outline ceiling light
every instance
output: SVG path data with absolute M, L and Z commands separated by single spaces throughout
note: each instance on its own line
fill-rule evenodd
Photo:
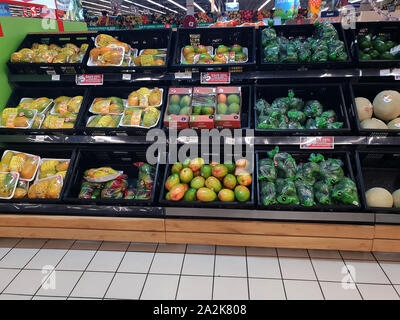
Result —
M 184 7 L 178 3 L 172 0 L 166 0 L 169 2 L 173 4 L 186 11 L 187 11 L 187 8 Z
M 178 12 L 169 8 L 158 3 L 154 1 L 150 0 L 145 0 L 148 2 L 158 6 L 165 9 L 177 14 L 178 14 Z
M 268 0 L 264 2 L 258 9 L 258 11 L 259 11 L 267 5 L 271 0 Z
M 196 6 L 201 12 L 205 13 L 205 10 L 199 6 L 196 2 L 193 2 L 194 6 Z
M 162 14 L 166 14 L 166 13 L 153 8 L 148 7 L 134 2 L 127 0 L 125 0 L 125 2 L 141 7 L 142 7 L 146 9 L 154 11 Z
M 87 1 L 83 0 L 82 3 L 87 3 L 91 5 L 99 6 L 109 9 L 111 9 L 111 5 L 107 6 L 97 3 Z

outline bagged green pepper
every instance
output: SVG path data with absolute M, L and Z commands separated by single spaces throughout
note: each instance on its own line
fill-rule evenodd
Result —
M 348 204 L 352 205 L 359 206 L 359 201 L 356 184 L 350 178 L 344 177 L 342 177 L 334 187 L 333 190 L 333 199 L 334 199 L 339 202 L 344 204 Z
M 297 121 L 289 121 L 288 125 L 288 129 L 304 129 L 304 127 Z
M 296 191 L 297 189 L 297 195 L 299 199 L 301 205 L 309 207 L 314 205 L 314 194 L 312 185 L 308 184 L 307 182 L 301 181 L 295 181 Z
M 316 28 L 315 29 L 312 35 L 316 38 L 326 40 L 334 40 L 339 38 L 338 33 L 334 26 L 330 23 L 321 23 L 317 20 L 314 24 Z
M 321 115 L 321 117 L 325 119 L 327 124 L 332 123 L 336 121 L 336 112 L 333 110 L 328 110 L 324 112 Z
M 299 204 L 299 199 L 297 195 L 295 183 L 290 179 L 282 179 L 278 178 L 275 185 L 276 189 L 277 201 L 282 204 Z
M 318 128 L 316 123 L 315 119 L 310 118 L 306 121 L 305 128 L 308 129 L 316 129 Z
M 281 178 L 287 178 L 293 180 L 294 180 L 297 172 L 296 163 L 294 158 L 288 153 L 278 153 L 273 157 L 274 164 L 277 170 L 278 177 Z
M 318 50 L 313 53 L 311 59 L 312 62 L 324 62 L 328 61 L 328 52 L 324 50 Z
M 266 101 L 263 99 L 258 99 L 256 103 L 256 109 L 258 114 L 261 115 L 265 114 L 267 109 L 270 107 L 270 106 L 267 101 Z
M 264 48 L 270 41 L 271 41 L 275 40 L 277 37 L 276 30 L 273 28 L 269 27 L 264 29 L 263 28 L 262 35 L 262 44 Z
M 330 129 L 338 129 L 342 128 L 344 124 L 342 123 L 344 122 L 334 122 L 332 123 L 328 123 L 327 128 Z
M 316 182 L 318 177 L 320 173 L 320 167 L 318 163 L 312 162 L 307 162 L 298 166 L 296 178 L 296 181 L 302 181 L 312 185 Z
M 312 162 L 318 163 L 324 161 L 325 159 L 323 155 L 321 154 L 316 154 L 312 153 L 309 157 L 309 161 Z
M 332 188 L 329 182 L 325 180 L 322 180 L 317 182 L 313 185 L 315 197 L 317 203 L 323 205 L 331 205 L 332 203 Z
M 264 49 L 264 56 L 265 54 L 264 61 L 267 62 L 278 62 L 279 60 L 279 52 L 280 54 L 279 46 L 275 43 L 269 43 Z
M 285 113 L 288 111 L 289 107 L 290 100 L 289 97 L 279 97 L 281 98 L 276 98 L 271 105 L 271 108 L 280 110 L 282 112 L 280 113 Z
M 276 192 L 275 185 L 273 182 L 267 181 L 261 181 L 260 187 L 261 189 L 260 193 L 261 197 L 261 200 L 264 206 L 268 206 L 271 205 L 276 204 Z
M 305 122 L 306 118 L 303 112 L 301 111 L 295 110 L 297 109 L 291 109 L 293 110 L 289 110 L 287 114 L 290 122 L 298 122 L 301 124 L 303 124 Z
M 258 179 L 260 180 L 275 181 L 277 177 L 277 172 L 272 159 L 268 158 L 264 158 L 259 161 L 259 168 Z
M 332 185 L 336 184 L 340 179 L 344 177 L 343 164 L 342 160 L 336 159 L 332 159 L 330 158 L 320 163 L 320 174 L 322 178 L 326 180 Z
M 306 117 L 313 118 L 321 116 L 323 112 L 323 107 L 321 103 L 319 101 L 315 100 L 310 100 L 305 103 L 304 111 L 304 115 L 305 113 Z
M 259 121 L 257 125 L 258 128 L 261 129 L 277 129 L 279 126 L 279 121 L 276 119 L 270 116 L 266 116 L 258 119 Z

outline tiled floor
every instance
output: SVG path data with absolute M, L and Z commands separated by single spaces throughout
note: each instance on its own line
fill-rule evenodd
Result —
M 10 239 L 0 238 L 0 300 L 19 299 L 31 299 L 35 300 L 52 299 L 74 300 L 82 299 L 167 299 L 208 300 L 212 299 L 293 300 L 301 299 L 324 300 L 347 299 L 351 300 L 370 299 L 400 300 L 400 253 L 372 253 L 332 251 L 193 245 L 175 245 L 117 242 L 59 240 Z

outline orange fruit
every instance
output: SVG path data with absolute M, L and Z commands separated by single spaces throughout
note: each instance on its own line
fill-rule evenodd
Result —
M 223 103 L 225 104 L 227 100 L 227 98 L 225 94 L 219 94 L 218 97 L 218 103 Z

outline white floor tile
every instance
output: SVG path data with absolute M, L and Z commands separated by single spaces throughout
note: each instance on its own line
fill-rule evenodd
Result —
M 284 280 L 284 284 L 288 300 L 323 300 L 323 296 L 317 281 L 302 281 L 288 280 Z
M 40 249 L 27 249 L 17 248 L 19 249 L 14 248 L 5 256 L 3 258 L 0 262 L 0 268 L 23 268 L 32 258 L 39 250 Z
M 236 278 L 216 277 L 214 280 L 213 300 L 249 300 L 248 293 L 248 284 L 246 278 Z
M 183 262 L 184 254 L 172 253 L 161 253 L 157 252 L 154 257 L 154 259 L 150 269 L 150 273 L 171 274 L 180 274 Z
M 363 284 L 358 284 L 358 287 L 364 300 L 400 300 L 399 296 L 391 285 L 385 285 Z
M 12 249 L 10 248 L 1 248 L 0 246 L 0 260 Z
M 257 256 L 276 257 L 277 255 L 277 250 L 274 248 L 256 247 L 247 247 L 247 256 Z
M 342 256 L 344 260 L 368 260 L 373 261 L 375 260 L 373 256 L 370 252 L 366 252 L 348 251 L 340 251 Z
M 128 242 L 120 242 L 108 241 L 104 241 L 99 248 L 100 251 L 121 251 L 125 252 L 129 246 L 131 244 Z
M 180 280 L 178 292 L 177 297 L 178 300 L 212 300 L 212 294 L 213 278 L 211 277 L 182 276 Z
M 105 294 L 108 287 L 111 282 L 114 275 L 113 273 L 89 272 L 85 272 L 79 281 L 71 294 L 72 297 L 81 297 L 98 298 L 102 298 Z
M 77 297 L 70 297 L 66 300 L 80 300 L 78 301 L 87 300 L 103 300 L 100 298 L 93 298 Z
M 39 249 L 43 247 L 47 240 L 45 239 L 22 239 L 21 241 L 16 244 L 15 248 L 19 248 L 34 249 Z
M 91 260 L 95 254 L 97 252 L 90 250 L 71 250 L 67 252 L 67 253 L 57 266 L 55 270 L 85 270 Z
M 117 273 L 114 278 L 109 288 L 105 297 L 107 298 L 122 299 L 139 299 L 142 290 L 146 279 L 146 274 L 125 274 Z
M 309 249 L 308 251 L 311 258 L 331 259 L 342 259 L 342 258 L 337 250 L 325 250 Z
M 66 253 L 67 251 L 68 250 L 48 249 L 41 249 L 36 255 L 28 264 L 25 268 L 26 269 L 40 269 L 40 270 L 45 266 L 51 266 L 55 267 Z
M 0 296 L 0 300 L 31 300 L 32 298 L 32 296 L 26 295 L 17 295 L 1 294 Z
M 400 263 L 392 262 L 380 262 L 380 265 L 383 269 L 385 273 L 390 280 L 392 284 L 400 284 Z
M 0 248 L 12 248 L 22 239 L 17 238 L 0 238 Z
M 285 258 L 279 258 L 279 260 L 282 272 L 282 279 L 303 280 L 317 280 L 309 258 L 289 258 L 283 257 Z
M 246 254 L 245 249 L 245 247 L 235 246 L 217 246 L 216 249 L 216 254 L 219 255 L 230 255 L 241 256 Z
M 386 252 L 373 252 L 374 255 L 378 261 L 387 261 L 400 262 L 400 253 Z
M 284 289 L 283 285 L 282 280 L 268 279 L 249 279 L 250 300 L 286 300 Z
M 396 285 L 394 286 L 399 296 L 400 296 L 400 285 Z
M 155 252 L 158 244 L 154 243 L 141 243 L 135 242 L 137 243 L 131 243 L 129 247 L 128 248 L 128 252 Z
M 157 252 L 164 253 L 185 253 L 186 247 L 186 245 L 184 244 L 161 244 L 161 243 L 158 245 Z
M 312 263 L 314 267 L 317 277 L 319 281 L 336 281 L 340 282 L 347 274 L 348 276 L 348 271 L 345 265 L 342 260 L 330 259 L 312 259 Z
M 342 283 L 334 282 L 320 282 L 320 284 L 326 300 L 360 300 L 362 299 L 356 287 L 352 288 L 345 289 L 342 285 Z
M 228 276 L 247 277 L 246 261 L 246 257 L 244 256 L 217 255 L 215 265 L 215 276 Z
M 281 278 L 281 274 L 279 266 L 278 257 L 255 257 L 247 256 L 248 272 L 248 277 L 272 278 Z
M 0 292 L 2 292 L 13 279 L 18 274 L 19 270 L 15 269 L 0 269 Z
M 34 300 L 67 300 L 67 297 L 59 297 L 43 296 L 35 296 L 31 299 Z
M 212 276 L 214 271 L 214 261 L 215 255 L 197 254 L 186 254 L 185 257 L 183 267 L 182 274 L 189 275 L 207 275 Z
M 195 254 L 211 254 L 211 255 L 215 254 L 215 246 L 213 245 L 198 245 L 188 244 L 186 253 Z
M 34 295 L 39 288 L 40 288 L 42 284 L 47 278 L 50 274 L 44 274 L 39 270 L 22 270 L 3 292 L 9 294 L 17 294 Z
M 353 260 L 349 261 L 346 261 L 346 264 L 350 270 L 350 273 L 355 276 L 355 283 L 364 283 L 389 284 L 389 281 L 380 267 L 376 261 L 360 261 Z
M 144 287 L 142 294 L 140 298 L 142 300 L 174 300 L 176 295 L 179 278 L 179 275 L 155 275 L 149 274 Z
M 305 258 L 309 257 L 306 249 L 297 249 L 283 248 L 279 248 L 277 249 L 278 253 L 278 256 L 281 257 L 290 257 Z
M 124 252 L 114 251 L 98 251 L 90 263 L 87 269 L 87 271 L 116 271 L 124 255 Z
M 143 273 L 148 273 L 154 254 L 155 253 L 145 252 L 127 252 L 124 257 L 118 270 L 118 272 L 122 272 Z
M 54 287 L 51 286 L 43 287 L 38 291 L 37 295 L 44 296 L 59 296 L 64 297 L 69 296 L 72 290 L 78 281 L 82 274 L 82 272 L 78 271 L 61 271 L 57 270 L 52 273 L 49 279 L 53 277 L 55 285 Z

